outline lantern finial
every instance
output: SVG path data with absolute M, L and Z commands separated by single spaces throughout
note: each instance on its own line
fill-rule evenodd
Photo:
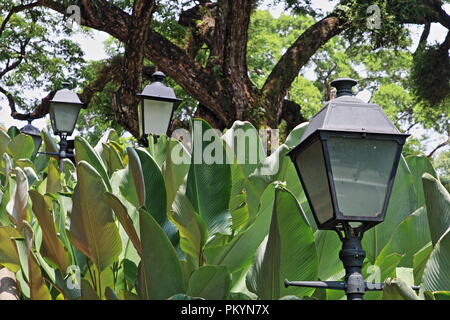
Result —
M 352 91 L 352 87 L 356 85 L 357 81 L 353 79 L 349 78 L 340 78 L 331 82 L 331 86 L 335 87 L 337 90 L 337 97 L 344 96 L 351 96 L 353 95 Z

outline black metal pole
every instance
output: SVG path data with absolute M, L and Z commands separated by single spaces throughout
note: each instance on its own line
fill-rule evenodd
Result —
M 362 300 L 365 292 L 366 285 L 361 272 L 365 256 L 365 252 L 362 248 L 361 242 L 361 238 L 356 236 L 350 236 L 352 237 L 342 239 L 343 243 L 342 248 L 339 253 L 339 256 L 344 266 L 345 272 L 345 289 L 348 300 Z
M 59 158 L 59 164 L 60 172 L 64 172 L 64 165 L 63 161 L 67 156 L 67 146 L 68 148 L 67 136 L 65 135 L 61 135 L 60 138 L 59 147 L 60 145 Z

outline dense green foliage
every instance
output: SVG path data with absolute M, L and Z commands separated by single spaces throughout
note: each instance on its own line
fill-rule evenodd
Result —
M 147 149 L 122 146 L 115 130 L 109 130 L 94 148 L 81 136 L 75 140 L 76 165 L 64 159 L 64 173 L 59 173 L 57 161 L 44 155 L 31 159 L 32 139 L 13 130 L 0 132 L 0 264 L 15 272 L 22 299 L 174 299 L 191 297 L 207 299 L 279 299 L 284 297 L 297 298 L 343 299 L 344 293 L 332 290 L 325 292 L 296 287 L 285 288 L 282 280 L 320 280 L 339 279 L 344 275 L 338 256 L 340 241 L 334 232 L 316 230 L 305 196 L 292 163 L 286 155 L 298 142 L 306 126 L 301 125 L 294 129 L 283 144 L 269 156 L 259 147 L 255 162 L 251 162 L 249 153 L 242 162 L 233 157 L 226 163 L 195 162 L 196 155 L 227 155 L 231 149 L 238 155 L 243 146 L 233 137 L 241 129 L 249 138 L 243 150 L 247 150 L 255 144 L 261 145 L 256 129 L 248 122 L 237 122 L 221 136 L 213 135 L 208 143 L 194 143 L 192 154 L 177 140 L 161 137 Z M 428 159 L 424 157 L 409 157 L 401 160 L 385 222 L 368 231 L 363 240 L 367 255 L 363 273 L 368 281 L 383 281 L 388 278 L 385 293 L 370 292 L 366 295 L 368 299 L 439 299 L 441 294 L 431 292 L 450 291 L 448 274 L 449 256 L 450 196 L 440 182 Z M 55 145 L 48 132 L 42 131 L 46 150 L 55 150 Z M 419 296 L 407 287 L 413 283 L 423 285 Z M 204 131 L 211 127 L 205 122 L 197 120 L 194 124 Z

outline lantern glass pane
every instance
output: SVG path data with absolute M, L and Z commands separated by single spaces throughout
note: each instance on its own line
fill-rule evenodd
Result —
M 53 131 L 56 133 L 66 133 L 70 136 L 74 130 L 75 126 L 81 106 L 76 104 L 60 103 L 52 103 L 50 113 L 51 120 Z
M 300 173 L 304 188 L 305 188 L 317 220 L 321 223 L 325 223 L 333 217 L 333 209 L 330 191 L 324 159 L 321 141 L 317 140 L 296 155 L 296 162 Z
M 172 102 L 154 100 L 148 99 L 144 99 L 143 105 L 144 107 L 144 120 L 143 118 L 144 128 L 143 133 L 146 134 L 162 135 L 167 133 L 168 127 L 170 123 L 172 112 L 173 107 L 174 103 Z
M 359 138 L 353 138 L 331 137 L 328 141 L 328 147 L 332 171 L 339 211 L 345 216 L 364 217 L 378 217 L 382 212 L 388 188 L 390 177 L 393 167 L 398 146 L 397 142 L 390 140 L 379 140 Z

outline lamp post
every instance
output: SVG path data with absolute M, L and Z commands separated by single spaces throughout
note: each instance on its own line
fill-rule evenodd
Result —
M 152 74 L 152 83 L 146 86 L 141 94 L 137 94 L 141 99 L 138 109 L 139 129 L 140 135 L 145 141 L 149 134 L 157 136 L 168 133 L 174 112 L 182 100 L 177 98 L 173 89 L 173 88 L 166 86 L 163 82 L 166 77 L 164 73 L 158 71 Z
M 362 300 L 365 290 L 382 290 L 382 284 L 365 284 L 361 271 L 365 255 L 361 242 L 364 232 L 384 220 L 402 149 L 408 135 L 400 133 L 378 105 L 365 103 L 352 95 L 352 87 L 358 83 L 352 79 L 337 79 L 330 84 L 337 88 L 337 97 L 327 102 L 324 108 L 315 115 L 306 129 L 298 146 L 289 153 L 296 168 L 318 228 L 322 230 L 336 230 L 343 244 L 339 256 L 345 268 L 345 281 L 322 282 L 318 281 L 285 281 L 286 286 L 290 285 L 345 290 L 349 300 Z
M 67 136 L 71 136 L 73 132 L 81 109 L 86 107 L 80 100 L 77 94 L 68 88 L 69 84 L 67 83 L 63 83 L 63 89 L 57 91 L 50 103 L 50 116 L 52 128 L 55 134 L 60 136 L 60 141 L 59 143 L 60 149 L 58 153 L 44 152 L 46 154 L 55 155 L 59 157 L 59 162 L 60 170 L 63 171 L 63 159 L 73 157 L 73 154 L 68 153 L 67 150 L 68 145 Z
M 32 156 L 34 158 L 38 152 L 40 147 L 42 143 L 42 138 L 40 134 L 40 130 L 32 125 L 32 120 L 28 120 L 28 124 L 21 128 L 20 131 L 23 134 L 29 135 L 33 139 L 34 145 L 34 150 Z

